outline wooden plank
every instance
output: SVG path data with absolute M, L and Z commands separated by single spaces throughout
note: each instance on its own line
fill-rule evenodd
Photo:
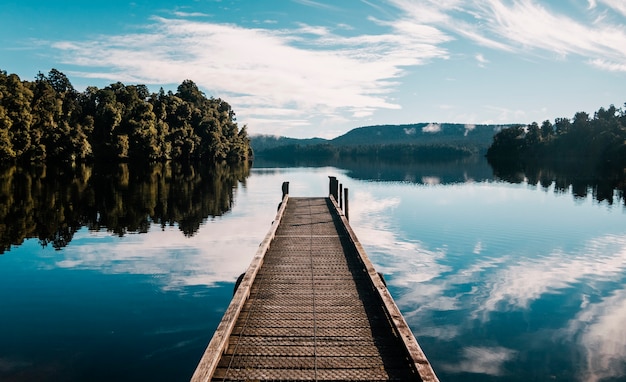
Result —
M 191 379 L 191 382 L 206 382 L 210 381 L 222 355 L 228 346 L 228 341 L 240 312 L 249 296 L 250 290 L 253 282 L 263 262 L 264 256 L 268 250 L 282 219 L 288 203 L 289 196 L 287 193 L 283 198 L 282 202 L 270 230 L 262 241 L 235 294 L 202 357 Z
M 271 230 L 263 241 L 196 370 L 191 382 L 225 379 L 232 380 L 362 380 L 439 381 L 388 291 L 339 208 L 334 198 L 290 198 L 286 194 Z
M 373 285 L 378 292 L 393 326 L 406 347 L 413 363 L 420 375 L 423 382 L 437 382 L 439 381 L 424 353 L 397 306 L 380 276 L 376 271 L 374 267 L 345 216 L 340 211 L 336 200 L 331 195 L 330 199 L 338 214 L 340 214 L 343 225 L 358 253 L 363 264 L 367 270 Z

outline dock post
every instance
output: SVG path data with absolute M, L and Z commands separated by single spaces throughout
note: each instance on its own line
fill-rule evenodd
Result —
M 289 194 L 289 182 L 283 182 L 282 187 L 282 199 L 280 200 L 284 199 L 285 195 Z
M 347 220 L 349 220 L 349 211 L 348 204 L 349 206 L 348 199 L 349 201 L 348 194 L 348 188 L 344 188 L 344 200 L 344 214 Z
M 333 176 L 329 176 L 329 195 L 331 195 L 336 199 L 334 200 L 338 201 L 338 182 L 337 178 Z
M 343 184 L 339 184 L 339 206 L 343 211 Z

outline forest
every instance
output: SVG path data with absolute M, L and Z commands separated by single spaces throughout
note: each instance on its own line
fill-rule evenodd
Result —
M 539 163 L 550 164 L 560 167 L 566 166 L 591 169 L 595 171 L 604 170 L 623 172 L 626 167 L 626 110 L 611 105 L 607 108 L 600 108 L 592 117 L 586 112 L 577 112 L 573 119 L 563 118 L 556 118 L 553 124 L 548 119 L 539 126 L 535 121 L 527 126 L 519 125 L 503 129 L 494 136 L 493 141 L 486 154 L 490 164 L 497 166 L 516 164 L 522 166 L 535 165 Z
M 18 75 L 0 70 L 0 162 L 5 163 L 57 163 L 103 161 L 125 162 L 130 161 L 154 162 L 171 160 L 178 161 L 200 160 L 213 163 L 227 162 L 234 163 L 252 160 L 252 153 L 246 127 L 238 128 L 234 112 L 228 103 L 218 98 L 207 98 L 192 80 L 185 80 L 178 87 L 176 92 L 161 90 L 157 93 L 150 93 L 146 85 L 128 85 L 118 82 L 101 89 L 91 86 L 80 92 L 74 89 L 67 76 L 54 68 L 46 75 L 39 73 L 33 81 L 21 80 Z

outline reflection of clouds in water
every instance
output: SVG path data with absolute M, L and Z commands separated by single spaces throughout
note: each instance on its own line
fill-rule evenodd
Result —
M 408 286 L 414 283 L 428 281 L 438 276 L 449 268 L 436 263 L 436 259 L 444 257 L 444 253 L 428 251 L 420 247 L 419 243 L 402 241 L 390 226 L 389 220 L 383 218 L 390 215 L 382 212 L 385 210 L 397 208 L 401 200 L 394 198 L 376 200 L 371 194 L 363 192 L 356 192 L 354 198 L 354 202 L 350 208 L 351 224 L 355 229 L 360 241 L 366 248 L 368 254 L 376 265 L 377 270 L 385 274 L 393 276 L 393 286 Z M 387 257 L 386 254 L 393 254 Z
M 483 248 L 482 247 L 482 242 L 480 241 L 478 241 L 475 246 L 473 252 L 475 254 L 480 254 Z
M 271 215 L 265 216 L 247 216 L 236 218 L 232 217 L 215 222 L 207 222 L 192 238 L 186 238 L 177 227 L 167 227 L 162 232 L 159 226 L 153 225 L 148 233 L 128 235 L 121 239 L 117 238 L 106 232 L 88 232 L 84 230 L 76 235 L 75 240 L 85 242 L 77 246 L 70 246 L 56 255 L 64 255 L 63 259 L 56 262 L 57 267 L 95 270 L 111 274 L 129 274 L 152 275 L 154 280 L 165 289 L 179 289 L 186 286 L 199 285 L 212 286 L 219 282 L 231 282 L 247 269 L 248 265 L 264 235 L 270 227 Z
M 438 185 L 441 183 L 441 179 L 439 177 L 433 176 L 423 176 L 421 179 L 421 180 L 423 184 L 432 185 Z
M 614 378 L 626 375 L 626 289 L 621 289 L 598 303 L 588 303 L 561 333 L 568 338 L 577 338 L 583 349 L 584 358 L 581 363 L 582 368 L 581 375 L 581 380 L 593 382 L 608 378 Z
M 402 309 L 407 319 L 422 310 L 448 310 L 457 309 L 455 298 L 444 298 L 444 285 L 429 282 L 451 269 L 436 262 L 445 256 L 444 251 L 430 251 L 423 248 L 416 242 L 402 241 L 394 231 L 385 217 L 391 215 L 383 211 L 397 208 L 400 204 L 399 198 L 375 199 L 371 193 L 357 192 L 354 197 L 354 208 L 351 207 L 351 223 L 377 270 L 390 277 L 387 280 L 392 286 L 402 288 L 401 295 L 395 297 L 398 304 Z
M 496 258 L 491 256 L 483 240 L 476 240 L 469 250 L 472 254 L 463 258 L 459 266 L 452 266 L 454 261 L 446 248 L 433 250 L 424 247 L 420 242 L 405 240 L 387 217 L 394 209 L 402 208 L 401 199 L 393 197 L 379 199 L 368 193 L 355 193 L 351 214 L 353 227 L 378 269 L 389 276 L 387 280 L 395 290 L 396 300 L 406 318 L 417 330 L 418 337 L 425 336 L 448 342 L 460 340 L 476 325 L 485 325 L 493 312 L 530 309 L 532 303 L 550 294 L 563 294 L 565 289 L 570 291 L 577 285 L 585 284 L 602 294 L 607 293 L 605 282 L 621 281 L 626 270 L 626 235 L 606 235 L 583 242 L 575 251 L 552 248 L 539 249 L 536 255 L 505 253 Z M 572 320 L 565 334 L 570 346 L 579 344 L 584 354 L 582 380 L 596 381 L 608 377 L 620 377 L 626 374 L 626 291 L 620 291 L 598 303 L 596 298 L 583 298 L 578 315 Z M 460 362 L 437 366 L 450 373 L 467 372 L 501 376 L 506 374 L 505 364 L 517 358 L 517 351 L 497 346 L 493 347 L 469 347 L 464 349 Z M 465 311 L 467 319 L 462 322 L 442 321 L 441 311 Z M 471 318 L 480 318 L 482 323 Z
M 456 364 L 443 364 L 438 366 L 443 370 L 455 373 L 462 372 L 477 373 L 495 376 L 500 376 L 505 375 L 504 363 L 512 359 L 516 355 L 516 351 L 502 347 L 467 347 L 462 349 L 462 360 Z
M 6 357 L 8 358 L 0 358 L 0 372 L 7 373 L 14 372 L 15 370 L 30 367 L 32 366 L 32 362 Z
M 527 309 L 532 301 L 536 300 L 546 293 L 553 293 L 590 277 L 592 283 L 614 279 L 622 274 L 626 268 L 626 236 L 617 236 L 609 235 L 591 240 L 576 254 L 569 254 L 557 251 L 544 258 L 529 258 L 499 270 L 487 276 L 487 282 L 491 284 L 490 289 L 482 291 L 486 294 L 476 296 L 479 306 L 477 313 L 484 312 L 483 318 L 487 319 L 486 313 L 503 309 L 518 308 Z

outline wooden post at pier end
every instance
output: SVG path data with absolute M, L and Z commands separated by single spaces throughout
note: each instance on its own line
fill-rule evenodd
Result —
M 338 188 L 338 183 L 339 185 L 337 178 L 333 176 L 329 176 L 329 195 L 332 195 L 336 201 L 340 200 L 339 199 Z

